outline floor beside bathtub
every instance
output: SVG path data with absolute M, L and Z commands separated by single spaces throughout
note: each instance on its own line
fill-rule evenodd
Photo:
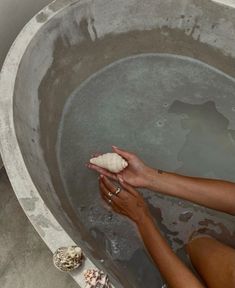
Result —
M 51 253 L 32 226 L 21 208 L 15 196 L 8 179 L 5 170 L 1 168 L 0 173 L 0 255 L 0 287 L 3 288 L 74 288 L 79 287 L 78 286 L 69 275 L 61 273 L 55 269 L 52 263 L 52 255 Z

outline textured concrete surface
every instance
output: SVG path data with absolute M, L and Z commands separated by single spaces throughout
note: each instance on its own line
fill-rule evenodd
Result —
M 52 251 L 62 244 L 73 239 L 87 252 L 86 264 L 88 260 L 94 264 L 114 275 L 122 287 L 137 287 L 127 274 L 128 270 L 114 263 L 112 255 L 102 248 L 99 241 L 95 241 L 94 236 L 81 221 L 72 205 L 71 197 L 64 188 L 56 156 L 57 135 L 64 106 L 68 98 L 79 85 L 91 75 L 106 66 L 122 58 L 143 53 L 162 53 L 179 54 L 200 60 L 234 77 L 235 57 L 234 10 L 218 5 L 206 0 L 175 1 L 137 0 L 99 0 L 95 1 L 59 0 L 34 18 L 26 27 L 9 54 L 1 80 L 0 127 L 1 146 L 7 170 L 16 194 L 31 221 Z M 175 113 L 181 114 L 182 109 L 190 109 L 189 118 L 200 110 L 205 111 L 202 100 L 199 95 L 197 101 L 193 100 L 187 104 L 200 106 L 175 105 Z M 234 113 L 232 109 L 224 109 L 222 104 L 218 109 L 230 121 L 228 129 L 235 131 Z M 175 212 L 180 203 L 169 200 L 169 211 Z M 158 130 L 163 130 L 163 119 L 159 119 L 156 124 L 160 126 Z M 207 108 L 217 115 L 214 106 L 210 104 Z M 85 190 L 89 179 L 87 175 L 83 189 Z M 73 193 L 79 193 L 74 184 Z M 127 122 L 125 128 L 130 127 L 132 123 Z M 88 221 L 98 221 L 97 216 Z M 83 154 L 83 147 L 76 148 Z M 88 130 L 82 137 L 90 134 Z M 74 165 L 78 159 L 73 157 Z M 74 177 L 79 177 L 80 170 Z M 134 258 L 134 263 L 141 267 Z M 126 139 L 127 144 L 132 139 Z M 82 205 L 78 209 L 85 209 Z M 163 215 L 164 222 L 167 215 Z M 105 217 L 101 221 L 108 221 Z M 193 132 L 189 135 L 195 137 Z M 93 134 L 93 139 L 98 138 Z
M 20 0 L 22 1 L 14 0 L 0 0 L 0 40 L 1 38 L 0 45 L 0 71 L 2 66 L 2 65 L 7 53 L 15 38 L 20 31 L 23 27 L 29 20 L 31 18 L 41 9 L 52 1 L 50 0 L 36 0 L 38 1 L 30 0 Z M 0 157 L 0 169 L 3 165 L 2 161 Z M 14 13 L 14 21 L 12 21 L 12 14 Z
M 76 288 L 78 286 L 68 274 L 64 274 L 58 271 L 52 264 L 52 254 L 43 242 L 25 215 L 16 198 L 4 169 L 0 170 L 0 229 L 1 233 L 0 240 L 0 284 L 1 288 L 49 288 L 53 287 L 62 288 Z
M 0 175 L 0 228 L 1 232 L 0 241 L 0 284 L 1 288 L 46 288 L 50 287 L 69 288 L 74 288 L 78 286 L 69 275 L 61 273 L 55 269 L 52 263 L 52 257 L 51 253 L 32 226 L 25 215 L 16 198 L 6 174 L 5 170 L 1 168 Z M 34 14 L 51 1 L 49 0 L 41 0 L 37 1 L 31 0 L 0 0 L 0 70 L 7 53 L 16 36 L 23 27 Z M 14 21 L 12 21 L 12 15 L 14 12 Z M 0 158 L 0 167 L 2 166 L 2 162 Z

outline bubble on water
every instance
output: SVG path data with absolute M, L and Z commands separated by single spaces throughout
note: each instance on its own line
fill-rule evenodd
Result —
M 167 120 L 168 119 L 163 118 L 165 119 L 161 119 L 156 122 L 157 126 L 159 127 L 163 127 L 165 123 Z
M 183 112 L 180 116 L 180 117 L 182 120 L 187 119 L 190 117 L 186 114 L 184 113 Z
M 114 254 L 119 254 L 120 253 L 120 249 L 118 241 L 116 239 L 111 241 L 112 251 Z

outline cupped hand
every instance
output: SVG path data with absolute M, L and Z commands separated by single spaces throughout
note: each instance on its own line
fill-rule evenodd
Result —
M 151 217 L 150 214 L 149 209 L 142 196 L 132 187 L 126 183 L 121 179 L 120 180 L 121 188 L 120 192 L 116 195 L 117 187 L 106 177 L 102 175 L 99 179 L 99 183 L 101 195 L 105 202 L 112 207 L 114 211 L 127 217 L 134 221 L 135 223 L 139 223 L 144 217 Z
M 118 174 L 115 174 L 108 171 L 107 170 L 92 164 L 87 164 L 88 168 L 92 169 L 96 171 L 101 174 L 111 178 L 111 179 L 118 180 L 118 177 L 123 180 L 127 183 L 135 187 L 140 187 L 144 188 L 147 187 L 148 181 L 154 170 L 149 167 L 141 160 L 134 154 L 113 146 L 112 148 L 114 152 L 118 154 L 122 157 L 128 162 L 128 166 L 122 171 Z

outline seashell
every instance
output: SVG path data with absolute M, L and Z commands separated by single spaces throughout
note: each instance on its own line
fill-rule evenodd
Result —
M 68 247 L 59 247 L 53 255 L 53 262 L 56 268 L 57 268 L 61 271 L 66 272 L 71 271 L 79 267 L 82 263 L 84 258 L 81 248 L 80 248 L 77 246 L 72 246 Z
M 84 288 L 112 288 L 108 276 L 102 271 L 95 269 L 89 269 L 84 271 L 84 276 L 86 284 L 86 287 Z
M 90 158 L 90 163 L 106 169 L 111 172 L 115 173 L 119 173 L 120 172 L 128 166 L 128 162 L 121 157 L 121 156 L 116 153 L 107 153 L 91 159 Z

